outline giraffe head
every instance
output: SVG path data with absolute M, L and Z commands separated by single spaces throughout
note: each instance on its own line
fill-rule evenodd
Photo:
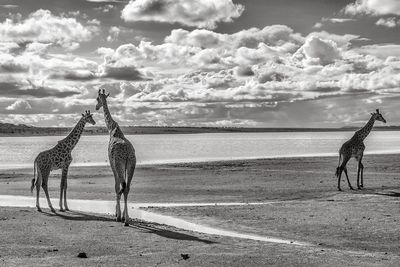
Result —
M 98 93 L 96 108 L 96 110 L 98 110 L 105 105 L 106 105 L 106 100 L 109 95 L 109 93 L 106 94 L 104 88 L 103 90 L 99 89 Z
M 386 123 L 386 121 L 383 117 L 381 113 L 380 115 L 379 109 L 376 109 L 376 113 L 371 113 L 371 115 L 376 119 L 374 120 L 380 121 L 384 123 Z
M 89 110 L 86 110 L 85 113 L 82 113 L 82 117 L 85 122 L 85 123 L 89 123 L 93 125 L 97 124 L 96 123 L 93 118 L 93 116 L 92 118 L 93 114 L 91 114 Z

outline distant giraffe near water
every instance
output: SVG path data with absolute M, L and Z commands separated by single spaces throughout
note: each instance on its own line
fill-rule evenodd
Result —
M 48 190 L 48 179 L 49 175 L 52 170 L 62 169 L 61 183 L 60 188 L 60 198 L 59 205 L 61 211 L 69 210 L 67 203 L 66 193 L 67 189 L 67 177 L 69 165 L 72 161 L 71 151 L 74 149 L 80 138 L 86 123 L 95 124 L 90 111 L 86 111 L 76 125 L 68 135 L 68 136 L 58 142 L 56 146 L 49 150 L 39 153 L 34 162 L 34 177 L 32 180 L 31 191 L 32 193 L 35 186 L 37 191 L 36 200 L 36 206 L 39 212 L 41 209 L 39 203 L 39 199 L 40 187 L 42 186 L 47 199 L 48 205 L 52 212 L 55 212 L 50 200 Z M 64 204 L 65 210 L 64 209 L 62 200 L 64 196 Z M 37 178 L 35 183 L 35 176 L 37 173 Z
M 129 140 L 125 138 L 117 122 L 114 121 L 110 113 L 107 102 L 107 98 L 109 94 L 105 94 L 105 89 L 98 91 L 96 110 L 98 110 L 103 107 L 105 122 L 110 135 L 108 150 L 108 155 L 111 168 L 112 169 L 115 181 L 116 205 L 116 221 L 122 221 L 123 219 L 125 227 L 129 225 L 129 218 L 128 213 L 127 200 L 133 175 L 136 167 L 136 162 L 135 149 Z M 124 211 L 121 219 L 120 199 L 122 194 L 124 194 Z
M 336 177 L 338 177 L 338 190 L 341 191 L 340 183 L 341 179 L 341 175 L 344 170 L 350 190 L 353 190 L 348 177 L 347 169 L 346 165 L 349 160 L 353 157 L 358 161 L 357 186 L 358 190 L 363 188 L 363 171 L 364 167 L 362 163 L 362 160 L 365 147 L 363 140 L 368 136 L 373 127 L 375 120 L 380 121 L 386 124 L 386 121 L 380 113 L 378 108 L 375 113 L 371 113 L 371 118 L 364 127 L 357 131 L 355 133 L 352 138 L 343 144 L 339 151 L 339 162 L 338 166 L 336 170 Z M 361 178 L 361 184 L 360 181 L 360 176 Z

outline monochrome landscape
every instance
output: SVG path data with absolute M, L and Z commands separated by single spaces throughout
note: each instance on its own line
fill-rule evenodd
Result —
M 70 0 L 0 0 L 0 266 L 398 266 L 400 261 L 400 108 L 400 2 L 396 0 Z

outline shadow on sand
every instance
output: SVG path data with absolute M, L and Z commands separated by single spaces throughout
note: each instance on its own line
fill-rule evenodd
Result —
M 75 211 L 62 212 L 58 211 L 54 213 L 52 212 L 46 212 L 42 211 L 43 214 L 51 217 L 56 216 L 66 220 L 77 221 L 98 221 L 111 222 L 115 222 L 115 219 L 110 218 L 110 217 L 94 215 L 92 214 L 87 214 Z
M 193 235 L 186 234 L 176 231 L 166 229 L 161 225 L 149 222 L 143 221 L 133 220 L 131 219 L 129 223 L 129 228 L 133 228 L 141 231 L 157 235 L 166 238 L 178 240 L 183 240 L 201 242 L 207 244 L 214 244 L 219 242 L 217 242 L 199 238 Z M 78 221 L 95 221 L 114 222 L 121 225 L 123 227 L 122 223 L 118 222 L 113 218 L 106 216 L 102 216 L 90 214 L 87 214 L 75 211 L 62 212 L 58 211 L 55 213 L 41 211 L 44 215 L 52 217 L 54 216 L 59 217 L 65 220 Z
M 394 197 L 400 197 L 400 192 L 391 191 L 389 192 L 380 192 L 374 194 L 379 195 Z
M 352 193 L 358 194 L 375 195 L 376 195 L 392 197 L 400 197 L 400 192 L 394 191 L 392 190 L 394 189 L 383 189 L 378 187 L 376 188 L 365 188 L 361 190 L 357 190 Z
M 131 220 L 129 227 L 137 229 L 146 232 L 158 235 L 159 236 L 171 239 L 192 241 L 201 242 L 207 244 L 214 244 L 218 242 L 216 242 L 204 239 L 199 238 L 195 236 L 165 229 L 162 228 L 157 225 L 147 222 L 143 221 L 133 221 Z

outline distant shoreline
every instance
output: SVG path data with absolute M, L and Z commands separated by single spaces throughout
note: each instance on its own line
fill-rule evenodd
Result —
M 354 131 L 360 128 L 358 127 L 326 128 L 265 128 L 233 127 L 168 127 L 146 126 L 121 126 L 123 132 L 127 135 L 166 134 L 185 134 L 208 133 L 251 133 L 284 132 L 324 132 L 347 131 Z M 71 131 L 72 127 L 38 127 L 23 125 L 19 125 L 0 123 L 0 136 L 5 137 L 32 136 L 62 136 L 67 134 Z M 83 135 L 108 135 L 108 130 L 104 127 L 87 127 L 84 131 Z M 400 126 L 389 126 L 385 127 L 375 127 L 374 131 L 395 131 L 400 130 Z
M 339 153 L 320 153 L 322 154 L 304 155 L 298 155 L 290 156 L 284 155 L 280 156 L 252 157 L 225 159 L 207 159 L 187 161 L 170 161 L 172 162 L 165 161 L 141 162 L 137 163 L 137 167 L 145 168 L 166 167 L 184 167 L 208 165 L 212 166 L 217 165 L 245 163 L 254 163 L 266 161 L 271 161 L 275 160 L 280 161 L 294 161 L 314 159 L 320 159 L 337 158 Z M 94 168 L 109 168 L 109 162 L 77 163 L 73 162 L 70 167 L 75 169 Z M 19 165 L 11 164 L 7 166 L 0 164 L 0 171 L 6 171 L 29 170 L 33 169 L 33 164 L 23 164 Z M 375 157 L 380 156 L 395 156 L 400 155 L 400 152 L 396 151 L 380 151 L 378 152 L 370 152 L 363 154 L 366 156 L 371 156 Z

